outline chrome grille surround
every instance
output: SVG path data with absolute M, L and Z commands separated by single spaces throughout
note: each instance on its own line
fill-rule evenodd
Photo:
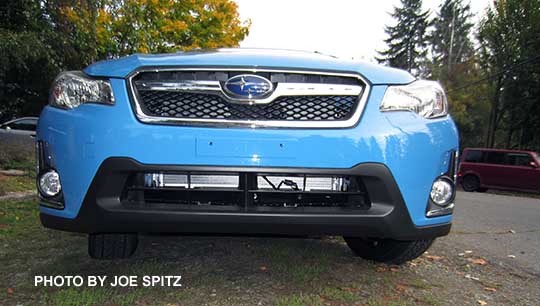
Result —
M 129 76 L 127 83 L 137 118 L 143 123 L 160 124 L 227 126 L 233 126 L 255 128 L 347 128 L 355 126 L 361 117 L 370 93 L 370 84 L 361 75 L 353 73 L 346 73 L 318 71 L 288 70 L 241 68 L 175 68 L 141 69 L 136 71 Z M 262 99 L 254 99 L 249 101 L 236 99 L 228 96 L 222 88 L 220 82 L 212 81 L 147 82 L 143 85 L 152 90 L 192 92 L 218 95 L 232 103 L 246 103 L 250 105 L 269 103 L 280 97 L 318 95 L 357 95 L 359 99 L 351 117 L 344 120 L 323 121 L 319 120 L 241 120 L 197 118 L 186 118 L 155 116 L 145 114 L 140 104 L 138 93 L 133 80 L 138 74 L 145 72 L 165 72 L 163 71 L 182 72 L 212 71 L 260 73 L 267 72 L 273 73 L 302 74 L 356 78 L 361 85 L 306 83 L 278 83 L 274 91 L 269 96 Z

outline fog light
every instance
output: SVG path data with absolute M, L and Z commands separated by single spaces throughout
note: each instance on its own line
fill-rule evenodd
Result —
M 40 193 L 44 196 L 48 197 L 52 197 L 57 195 L 61 192 L 61 187 L 59 175 L 55 170 L 49 170 L 41 175 L 38 182 L 38 186 Z
M 439 178 L 432 184 L 432 189 L 430 193 L 431 200 L 436 204 L 440 206 L 447 206 L 452 202 L 454 195 L 455 190 L 454 185 L 449 179 L 445 178 Z

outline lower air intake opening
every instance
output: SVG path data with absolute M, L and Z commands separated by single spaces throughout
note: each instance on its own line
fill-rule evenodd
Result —
M 345 213 L 354 210 L 366 210 L 372 206 L 366 189 L 360 176 L 333 176 L 297 174 L 233 173 L 171 172 L 148 172 L 146 173 L 133 173 L 129 178 L 124 189 L 122 200 L 123 205 L 136 209 L 148 209 L 221 211 L 225 210 L 245 212 L 275 212 L 284 211 L 289 213 L 324 212 Z

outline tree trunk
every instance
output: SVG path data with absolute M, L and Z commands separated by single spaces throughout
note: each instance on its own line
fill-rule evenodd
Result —
M 491 104 L 491 108 L 488 128 L 486 140 L 486 147 L 490 148 L 494 148 L 495 138 L 495 134 L 497 126 L 497 118 L 499 114 L 499 104 L 501 95 L 500 91 L 502 86 L 502 76 L 497 79 L 497 84 L 496 82 L 494 97 Z

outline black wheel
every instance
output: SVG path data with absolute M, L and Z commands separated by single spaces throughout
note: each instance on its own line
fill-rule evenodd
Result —
M 88 252 L 90 257 L 96 259 L 118 259 L 129 258 L 136 250 L 138 243 L 138 235 L 133 233 L 100 233 L 96 234 L 90 234 L 88 240 Z
M 391 264 L 399 265 L 416 258 L 420 256 L 430 247 L 434 240 L 435 239 L 426 240 L 404 241 L 400 241 L 389 239 L 371 239 L 351 237 L 343 237 L 349 247 L 356 255 L 365 259 Z
M 479 190 L 480 186 L 480 181 L 478 177 L 474 175 L 466 175 L 462 180 L 462 186 L 465 191 L 469 192 L 473 192 Z

